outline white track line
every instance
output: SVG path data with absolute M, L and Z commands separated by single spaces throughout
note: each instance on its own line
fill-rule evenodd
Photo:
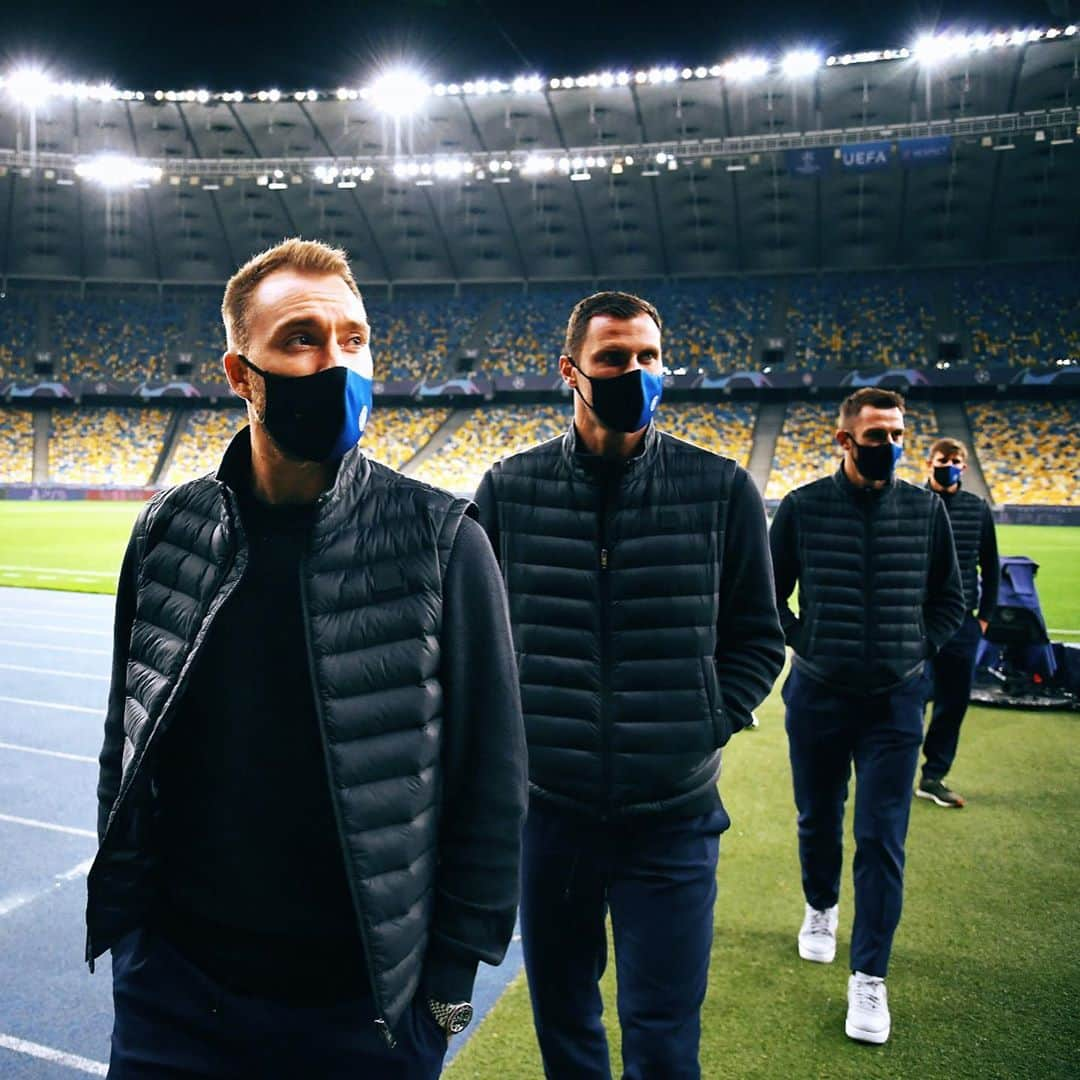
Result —
M 104 711 L 104 705 L 100 707 L 89 707 L 81 706 L 4 696 L 0 696 L 0 702 L 36 707 L 47 708 L 60 711 L 84 713 L 94 715 L 102 715 Z
M 51 823 L 0 813 L 0 822 L 15 824 L 63 833 L 69 835 L 79 836 L 97 840 L 97 831 L 83 829 Z
M 96 764 L 99 760 L 94 757 L 32 747 L 0 741 L 0 750 L 15 751 L 52 757 L 60 759 Z
M 34 892 L 13 893 L 8 896 L 0 898 L 0 918 L 51 894 L 56 889 L 66 883 L 86 876 L 93 862 L 93 857 L 81 862 L 69 870 L 55 876 L 52 885 Z
M 90 614 L 64 610 L 63 608 L 24 608 L 12 606 L 0 606 L 0 613 L 8 614 L 70 618 L 75 619 L 91 619 L 98 622 L 106 621 L 112 617 L 112 610 L 104 610 L 99 614 Z
M 106 682 L 110 682 L 110 676 L 75 672 L 66 670 L 0 663 L 0 670 L 7 670 L 55 676 L 60 677 Z
M 40 649 L 47 651 L 57 651 L 88 655 L 95 655 L 106 656 L 111 655 L 111 650 L 94 649 L 81 647 L 65 646 L 54 645 L 42 642 L 29 642 L 10 639 L 0 639 L 0 645 Z
M 33 565 L 0 564 L 0 571 L 14 572 L 29 572 L 37 574 L 45 574 L 71 576 L 79 577 L 84 576 L 97 578 L 102 577 L 113 578 L 118 576 L 118 570 L 100 571 L 76 570 L 69 568 L 46 567 Z
M 95 636 L 109 638 L 113 636 L 111 631 L 86 629 L 66 626 L 22 623 L 22 625 L 6 624 L 0 624 L 0 629 L 9 630 L 26 630 L 54 632 L 87 636 Z
M 8 1035 L 0 1033 L 0 1047 L 19 1053 L 73 1069 L 88 1074 L 103 1077 L 107 1076 L 108 1068 L 106 1064 Z

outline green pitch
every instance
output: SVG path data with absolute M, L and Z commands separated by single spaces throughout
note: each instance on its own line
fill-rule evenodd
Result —
M 128 502 L 28 502 L 0 501 L 0 585 L 114 593 L 115 582 L 130 529 L 141 504 Z M 1071 636 L 1080 639 L 1080 528 L 1057 527 L 1003 526 L 998 528 L 1001 554 L 1026 554 L 1041 564 L 1037 580 L 1048 627 L 1075 632 Z

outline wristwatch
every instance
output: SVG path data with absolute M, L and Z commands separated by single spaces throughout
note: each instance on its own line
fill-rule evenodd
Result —
M 429 999 L 428 1005 L 438 1025 L 444 1030 L 448 1037 L 461 1033 L 466 1028 L 473 1018 L 473 1008 L 470 1002 L 463 1002 L 454 1004 L 435 1001 Z

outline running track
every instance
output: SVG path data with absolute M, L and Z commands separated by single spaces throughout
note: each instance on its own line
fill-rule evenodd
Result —
M 105 1076 L 112 1017 L 109 964 L 106 956 L 92 977 L 83 963 L 85 876 L 96 848 L 96 756 L 100 748 L 110 660 L 113 597 L 0 587 L 0 1075 L 7 1080 L 70 1080 L 81 1075 Z M 481 1019 L 521 968 L 521 947 L 516 937 L 502 966 L 481 966 L 473 999 Z M 475 1020 L 466 1036 L 453 1040 L 448 1060 L 480 1026 Z

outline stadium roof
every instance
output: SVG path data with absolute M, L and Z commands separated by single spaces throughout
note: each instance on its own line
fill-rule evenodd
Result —
M 936 263 L 1074 254 L 1080 244 L 1080 34 L 1070 27 L 1048 32 L 925 39 L 909 49 L 834 57 L 744 57 L 716 67 L 547 76 L 431 87 L 407 80 L 357 88 L 241 91 L 130 91 L 56 84 L 35 73 L 9 72 L 0 88 L 0 277 L 74 278 L 83 280 L 221 282 L 245 257 L 289 234 L 319 237 L 349 248 L 359 280 L 373 282 L 607 279 Z

